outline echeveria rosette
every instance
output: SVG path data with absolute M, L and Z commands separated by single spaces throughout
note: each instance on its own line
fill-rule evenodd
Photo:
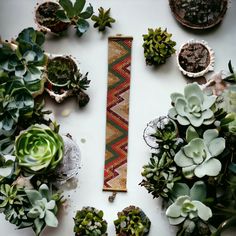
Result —
M 199 127 L 202 125 L 209 125 L 213 123 L 215 119 L 214 117 L 213 106 L 216 100 L 216 96 L 213 95 L 209 96 L 203 93 L 200 87 L 197 83 L 193 83 L 187 85 L 184 89 L 184 94 L 176 93 L 171 93 L 171 98 L 173 106 L 169 111 L 169 116 L 173 119 L 178 120 L 179 124 L 184 126 L 191 125 L 195 127 Z
M 25 171 L 30 173 L 35 174 L 43 173 L 53 171 L 61 161 L 63 157 L 64 144 L 61 136 L 53 131 L 47 126 L 41 126 L 35 125 L 24 131 L 16 138 L 15 147 L 15 154 L 17 158 L 19 165 Z
M 191 220 L 197 218 L 199 218 L 204 221 L 210 220 L 208 219 L 212 217 L 212 212 L 210 208 L 203 203 L 206 197 L 206 185 L 201 181 L 197 181 L 199 182 L 195 182 L 195 183 L 191 189 L 185 184 L 183 183 L 176 183 L 173 189 L 174 198 L 175 198 L 174 202 L 167 208 L 166 213 L 167 216 L 169 221 L 171 225 L 177 225 L 183 223 L 186 219 L 190 219 Z
M 219 137 L 219 133 L 217 129 L 212 129 L 206 130 L 203 134 L 203 139 L 199 137 L 195 129 L 191 125 L 186 132 L 186 137 L 188 144 L 181 148 L 181 150 L 175 155 L 174 160 L 178 167 L 182 167 L 182 172 L 186 178 L 191 178 L 194 176 L 201 178 L 205 176 L 217 176 L 220 172 L 222 167 L 221 163 L 218 159 L 214 158 L 218 156 L 223 152 L 225 148 L 225 138 Z

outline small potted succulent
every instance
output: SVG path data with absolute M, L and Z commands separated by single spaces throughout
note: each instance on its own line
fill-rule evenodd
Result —
M 101 7 L 98 9 L 99 13 L 96 17 L 96 15 L 93 15 L 91 18 L 91 20 L 95 22 L 94 24 L 94 28 L 98 28 L 98 31 L 102 32 L 106 31 L 106 28 L 109 27 L 111 28 L 113 23 L 115 23 L 115 19 L 113 19 L 110 15 L 110 11 L 111 9 L 106 10 L 102 7 Z
M 76 236 L 82 236 L 86 235 L 93 236 L 107 236 L 107 223 L 103 218 L 103 211 L 97 209 L 93 207 L 83 207 L 81 210 L 77 211 L 74 221 L 75 225 L 74 226 L 74 231 Z
M 54 98 L 56 102 L 61 103 L 66 98 L 72 96 L 76 96 L 78 103 L 80 107 L 84 107 L 89 101 L 89 96 L 84 92 L 89 86 L 90 80 L 87 79 L 88 73 L 82 75 L 79 69 L 77 62 L 70 56 L 57 56 L 49 55 L 49 59 L 47 65 L 47 81 L 45 90 L 49 93 L 50 96 Z
M 214 70 L 214 66 L 215 58 L 214 52 L 208 45 L 205 41 L 191 40 L 186 43 L 185 43 L 181 46 L 179 51 L 177 54 L 177 63 L 178 67 L 183 74 L 189 77 L 200 77 L 204 75 L 208 72 Z
M 133 206 L 129 206 L 124 209 L 120 212 L 118 214 L 118 218 L 114 222 L 117 236 L 143 236 L 148 235 L 150 229 L 151 223 L 149 219 L 142 210 L 138 207 Z
M 163 30 L 160 27 L 156 29 L 148 29 L 148 34 L 143 35 L 143 39 L 144 41 L 143 45 L 144 51 L 144 55 L 146 60 L 146 64 L 148 65 L 152 65 L 157 66 L 165 63 L 167 59 L 168 58 L 175 52 L 174 48 L 176 44 L 176 42 L 171 40 L 172 34 L 167 33 L 167 29 Z
M 89 22 L 86 20 L 92 17 L 93 12 L 93 8 L 91 4 L 84 9 L 86 2 L 85 0 L 76 0 L 74 4 L 69 0 L 59 0 L 59 4 L 54 2 L 48 1 L 39 5 L 36 10 L 35 17 L 38 24 L 40 28 L 45 29 L 54 33 L 59 33 L 64 31 L 71 25 L 75 27 L 78 35 L 81 36 L 87 31 L 89 27 Z
M 207 29 L 212 27 L 220 23 L 224 16 L 227 10 L 228 4 L 228 0 L 169 0 L 169 4 L 173 14 L 178 22 L 187 27 L 193 29 Z

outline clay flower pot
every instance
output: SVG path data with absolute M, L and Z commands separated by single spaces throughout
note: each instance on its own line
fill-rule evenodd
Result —
M 70 25 L 71 24 L 67 23 L 61 21 L 57 18 L 56 13 L 61 8 L 59 4 L 55 2 L 48 1 L 38 5 L 38 6 L 35 11 L 35 20 L 39 27 L 41 29 L 47 32 L 59 33 L 65 31 Z
M 172 12 L 177 21 L 184 26 L 185 26 L 192 29 L 207 29 L 213 27 L 221 22 L 227 10 L 228 6 L 228 0 L 203 0 L 199 1 L 193 0 L 169 0 L 169 4 Z
M 211 49 L 205 41 L 191 40 L 182 45 L 177 53 L 177 64 L 181 72 L 185 75 L 189 77 L 194 77 L 192 78 L 200 77 L 204 75 L 208 72 L 214 70 L 214 66 L 215 58 L 213 50 Z

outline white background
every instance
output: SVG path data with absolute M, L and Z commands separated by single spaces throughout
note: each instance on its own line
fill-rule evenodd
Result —
M 81 68 L 83 72 L 89 71 L 89 77 L 91 81 L 91 86 L 88 91 L 91 101 L 85 109 L 80 110 L 74 101 L 70 100 L 60 105 L 56 105 L 52 100 L 47 99 L 47 106 L 53 109 L 55 118 L 61 125 L 61 131 L 65 133 L 69 132 L 79 144 L 82 155 L 82 166 L 79 176 L 79 181 L 76 188 L 66 191 L 65 197 L 69 196 L 67 212 L 61 212 L 60 223 L 58 229 L 46 229 L 42 236 L 73 236 L 73 217 L 76 211 L 84 206 L 92 206 L 104 210 L 105 218 L 108 222 L 108 236 L 115 236 L 113 222 L 116 218 L 116 213 L 131 204 L 141 207 L 146 213 L 152 222 L 150 236 L 175 236 L 175 229 L 170 226 L 165 216 L 165 212 L 161 207 L 161 201 L 153 198 L 147 193 L 146 189 L 138 185 L 142 179 L 141 174 L 142 166 L 149 161 L 149 151 L 144 142 L 142 136 L 143 131 L 149 121 L 161 115 L 165 115 L 170 107 L 169 94 L 175 91 L 181 92 L 186 81 L 178 70 L 175 55 L 170 58 L 166 64 L 155 69 L 145 65 L 142 44 L 142 34 L 146 33 L 148 28 L 154 28 L 158 27 L 167 28 L 169 32 L 173 33 L 173 38 L 177 43 L 176 48 L 189 39 L 205 39 L 216 53 L 215 72 L 226 68 L 230 58 L 236 66 L 236 48 L 235 44 L 236 34 L 235 24 L 236 20 L 236 1 L 233 2 L 222 23 L 219 27 L 202 33 L 187 30 L 179 25 L 172 16 L 167 0 L 90 0 L 96 11 L 98 7 L 111 8 L 112 15 L 118 21 L 106 35 L 99 34 L 92 26 L 82 38 L 76 37 L 72 28 L 66 36 L 59 38 L 48 36 L 44 47 L 46 52 L 60 54 L 70 54 L 76 57 L 81 64 Z M 132 72 L 130 102 L 129 147 L 128 162 L 128 192 L 118 194 L 114 203 L 108 203 L 109 192 L 102 192 L 105 144 L 106 93 L 107 89 L 107 36 L 118 33 L 133 36 L 132 61 Z M 34 11 L 37 1 L 33 0 L 0 0 L 0 34 L 3 39 L 10 39 L 16 36 L 23 29 L 30 26 L 36 27 L 34 20 Z M 6 222 L 1 214 L 0 219 L 0 235 L 19 236 L 33 236 L 31 229 L 16 231 L 14 226 Z M 72 113 L 67 117 L 63 117 L 62 113 L 66 109 Z M 85 138 L 85 143 L 80 141 Z

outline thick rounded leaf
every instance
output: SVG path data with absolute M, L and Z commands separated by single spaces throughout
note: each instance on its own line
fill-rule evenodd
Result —
M 179 225 L 181 223 L 185 220 L 185 217 L 180 217 L 176 218 L 168 217 L 169 223 L 172 225 Z
M 190 190 L 190 194 L 191 200 L 196 200 L 202 202 L 205 200 L 207 192 L 206 194 L 206 186 L 203 181 L 197 181 Z
M 205 176 L 205 175 L 210 176 L 216 176 L 218 175 L 220 171 L 222 166 L 220 161 L 214 158 L 211 158 L 211 159 L 207 161 L 196 167 L 194 172 L 197 177 L 201 178 Z
M 205 95 L 204 96 L 204 100 L 202 105 L 202 109 L 204 110 L 209 108 L 214 104 L 216 100 L 216 96 L 214 95 L 209 96 Z
M 218 137 L 219 133 L 217 129 L 209 129 L 205 131 L 203 135 L 203 138 L 206 145 L 209 145 L 211 141 Z
M 175 108 L 177 112 L 180 116 L 185 116 L 186 114 L 186 109 L 187 103 L 185 99 L 180 97 L 178 98 L 177 99 L 175 104 Z
M 224 151 L 225 147 L 225 139 L 221 137 L 222 138 L 216 138 L 209 143 L 209 147 L 208 147 L 210 152 L 212 156 L 217 156 L 219 155 Z
M 25 191 L 28 198 L 31 204 L 34 205 L 37 200 L 41 200 L 42 197 L 38 191 L 34 190 L 28 190 L 26 189 Z
M 177 116 L 177 120 L 181 125 L 186 126 L 184 125 L 189 125 L 190 123 L 190 121 L 185 117 L 183 117 L 179 115 Z
M 87 21 L 83 19 L 79 19 L 77 22 L 76 27 L 77 25 L 77 31 L 78 29 L 79 33 L 83 34 L 84 33 L 88 30 L 89 26 L 89 25 L 88 21 Z
M 198 215 L 202 220 L 206 221 L 210 218 L 212 217 L 212 213 L 211 209 L 202 203 L 203 202 L 197 201 L 192 201 L 194 205 L 195 205 L 197 209 Z
M 174 160 L 175 162 L 178 166 L 183 167 L 190 166 L 194 164 L 193 160 L 185 155 L 182 149 L 175 155 Z
M 191 165 L 193 166 L 184 167 L 182 170 L 182 172 L 185 177 L 185 178 L 189 179 L 193 178 L 195 169 L 197 165 Z
M 166 211 L 166 215 L 170 217 L 176 218 L 181 216 L 181 205 L 178 205 L 174 203 L 168 207 Z
M 171 191 L 171 195 L 173 196 L 174 200 L 181 196 L 186 196 L 184 195 L 188 196 L 190 192 L 188 191 L 190 191 L 188 185 L 184 183 L 175 183 Z
M 189 126 L 187 129 L 186 134 L 186 141 L 189 143 L 192 139 L 199 138 L 199 136 L 197 132 L 196 131 L 193 126 Z
M 193 96 L 195 96 L 199 98 L 202 103 L 203 101 L 203 93 L 200 87 L 197 83 L 193 82 L 195 83 L 189 84 L 186 86 L 185 85 L 184 94 L 187 99 L 188 99 Z
M 53 212 L 47 210 L 46 213 L 45 218 L 45 222 L 47 226 L 52 227 L 57 227 L 58 225 L 58 221 L 56 217 L 53 213 Z
M 171 97 L 171 100 L 174 104 L 178 98 L 184 98 L 184 96 L 180 93 L 172 93 L 170 97 Z

